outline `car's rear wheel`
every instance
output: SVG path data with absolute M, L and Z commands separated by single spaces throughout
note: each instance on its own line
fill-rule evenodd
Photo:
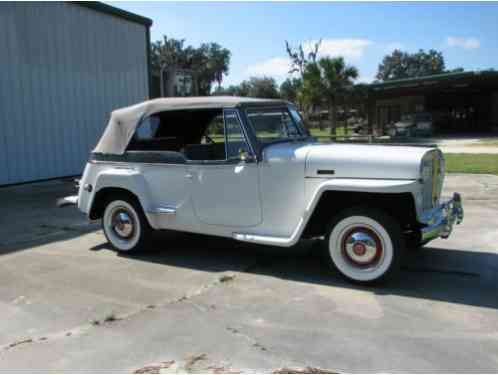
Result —
M 328 251 L 330 259 L 337 270 L 347 279 L 359 283 L 373 283 L 391 277 L 399 270 L 404 246 L 404 242 L 399 224 L 384 212 L 379 210 L 360 207 L 343 211 L 332 220 L 327 238 Z
M 151 229 L 140 205 L 136 200 L 128 197 L 120 197 L 112 200 L 109 200 L 105 208 L 102 220 L 102 227 L 105 235 L 110 244 L 119 252 L 133 253 L 143 250 L 151 231 Z

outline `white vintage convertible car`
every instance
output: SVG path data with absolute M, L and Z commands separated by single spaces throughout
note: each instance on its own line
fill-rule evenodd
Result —
M 320 144 L 308 133 L 296 108 L 286 101 L 231 97 L 203 97 L 199 98 L 161 98 L 114 111 L 103 135 L 89 159 L 80 182 L 78 196 L 68 197 L 59 203 L 73 202 L 92 220 L 101 219 L 104 233 L 111 245 L 120 252 L 132 252 L 145 248 L 150 231 L 165 229 L 219 236 L 260 244 L 289 247 L 306 238 L 321 238 L 326 245 L 332 265 L 344 276 L 353 281 L 367 283 L 391 276 L 399 268 L 405 247 L 421 246 L 435 238 L 449 236 L 454 223 L 463 221 L 463 211 L 460 197 L 457 193 L 448 201 L 440 202 L 444 173 L 444 160 L 441 152 L 435 148 L 386 145 Z

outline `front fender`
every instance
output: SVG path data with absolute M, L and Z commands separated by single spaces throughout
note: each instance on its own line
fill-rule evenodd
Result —
M 299 220 L 290 237 L 279 237 L 264 235 L 253 233 L 233 233 L 233 238 L 241 241 L 287 247 L 296 244 L 301 237 L 320 199 L 325 192 L 330 191 L 364 192 L 369 193 L 411 193 L 414 197 L 418 216 L 421 199 L 420 193 L 421 189 L 420 185 L 417 180 L 399 180 L 377 179 L 332 179 L 326 180 L 310 178 L 306 187 L 307 193 L 307 202 L 303 215 Z
M 320 183 L 313 190 L 311 197 L 308 197 L 308 203 L 305 211 L 306 221 L 313 212 L 317 203 L 324 192 L 329 191 L 346 191 L 368 193 L 383 193 L 387 194 L 406 193 L 412 194 L 415 204 L 415 208 L 417 212 L 417 218 L 420 218 L 422 214 L 422 186 L 418 180 L 406 180 L 372 179 L 348 178 L 337 178 L 326 180 Z
M 305 221 L 307 221 L 313 212 L 317 203 L 324 192 L 329 191 L 347 191 L 354 192 L 377 193 L 410 193 L 413 195 L 418 218 L 421 213 L 421 202 L 422 200 L 420 183 L 416 180 L 367 179 L 352 179 L 331 179 L 321 182 L 313 191 L 312 195 L 307 199 L 308 203 L 305 212 Z

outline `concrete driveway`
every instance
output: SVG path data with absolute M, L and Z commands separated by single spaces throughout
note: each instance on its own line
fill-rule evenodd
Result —
M 71 193 L 72 187 L 68 181 L 48 182 L 0 189 L 1 214 L 0 227 L 0 371 L 131 372 L 137 370 L 153 372 L 269 372 L 281 368 L 312 368 L 354 372 L 428 372 L 496 372 L 498 368 L 498 182 L 497 176 L 453 175 L 447 178 L 445 193 L 460 191 L 464 198 L 466 218 L 449 240 L 437 240 L 420 252 L 410 254 L 400 278 L 383 287 L 367 288 L 349 285 L 330 269 L 309 243 L 289 250 L 242 244 L 230 240 L 169 233 L 158 235 L 149 254 L 133 257 L 121 256 L 110 250 L 97 224 L 89 225 L 73 207 L 54 209 L 55 197 Z

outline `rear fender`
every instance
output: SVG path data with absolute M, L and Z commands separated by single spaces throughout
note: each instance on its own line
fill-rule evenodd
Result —
M 92 195 L 88 200 L 88 204 L 86 212 L 90 213 L 95 202 L 95 198 L 98 192 L 107 188 L 122 189 L 135 195 L 138 199 L 145 213 L 152 206 L 151 195 L 143 175 L 138 171 L 132 168 L 111 168 L 100 171 L 95 178 L 95 185 L 92 191 Z

